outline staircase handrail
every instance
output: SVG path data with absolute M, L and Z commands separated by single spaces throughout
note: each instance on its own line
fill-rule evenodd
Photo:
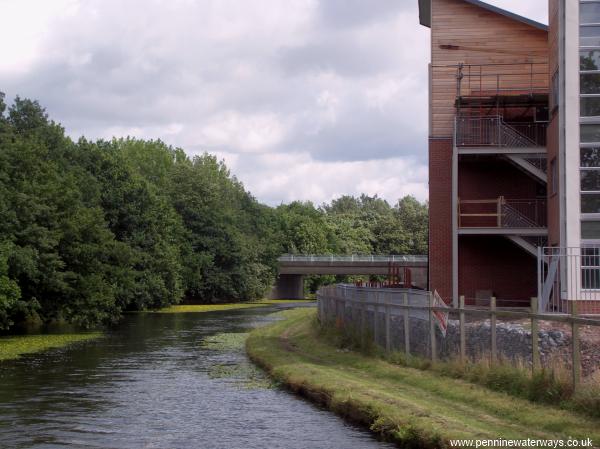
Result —
M 505 121 L 502 115 L 468 116 L 462 116 L 458 115 L 455 121 L 455 135 L 457 146 L 474 145 L 509 147 L 520 147 L 524 148 L 542 146 L 542 145 L 534 140 Z M 538 123 L 531 123 L 531 125 L 538 126 L 542 125 Z

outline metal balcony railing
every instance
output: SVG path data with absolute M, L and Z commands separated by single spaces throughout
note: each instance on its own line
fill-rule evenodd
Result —
M 596 245 L 583 247 L 538 247 L 538 293 L 540 312 L 572 313 L 572 304 L 577 301 L 592 302 L 600 302 L 600 247 Z
M 501 116 L 458 116 L 455 121 L 455 141 L 457 146 L 494 147 L 526 148 L 531 147 L 542 147 L 546 145 L 546 133 L 547 123 L 541 123 L 525 122 L 509 123 L 505 122 Z
M 547 217 L 546 200 L 540 199 L 507 199 L 502 196 L 495 199 L 469 200 L 459 199 L 457 204 L 458 210 L 458 228 L 545 228 L 547 225 Z
M 454 66 L 458 85 L 458 97 L 484 97 L 504 95 L 530 95 L 547 93 L 549 84 L 548 67 L 547 62 L 517 62 L 512 63 L 470 64 L 459 64 Z

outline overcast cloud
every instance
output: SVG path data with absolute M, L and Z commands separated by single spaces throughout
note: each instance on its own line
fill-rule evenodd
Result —
M 183 148 L 191 155 L 209 151 L 224 159 L 233 172 L 259 200 L 272 204 L 299 199 L 322 203 L 342 194 L 377 194 L 392 202 L 409 193 L 424 201 L 427 197 L 427 64 L 429 56 L 429 31 L 418 24 L 417 0 L 0 0 L 0 89 L 11 99 L 16 95 L 40 100 L 54 120 L 60 121 L 72 137 L 107 138 L 126 135 L 158 139 Z M 546 0 L 497 0 L 490 3 L 546 23 Z

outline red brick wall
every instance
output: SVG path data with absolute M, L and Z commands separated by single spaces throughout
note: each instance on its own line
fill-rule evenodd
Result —
M 448 301 L 451 300 L 452 294 L 452 194 L 452 158 L 453 144 L 452 139 L 437 139 L 431 138 L 429 142 L 429 208 L 430 212 L 429 229 L 429 290 L 437 290 L 441 297 Z
M 536 258 L 526 252 L 502 236 L 460 236 L 459 241 L 459 295 L 464 295 L 469 304 L 476 296 L 477 290 L 491 290 L 493 294 L 498 300 L 500 305 L 512 305 L 505 303 L 509 300 L 523 301 L 527 303 L 530 298 L 537 295 L 537 265 Z
M 577 310 L 578 314 L 583 315 L 587 314 L 592 315 L 600 315 L 600 301 L 594 300 L 577 300 Z M 570 301 L 566 301 L 563 305 L 562 310 L 566 311 L 570 313 L 572 308 L 569 306 L 573 303 Z
M 476 158 L 461 158 L 459 165 L 459 199 L 495 199 L 500 196 L 516 199 L 536 198 L 539 188 L 539 183 L 504 159 L 487 156 Z

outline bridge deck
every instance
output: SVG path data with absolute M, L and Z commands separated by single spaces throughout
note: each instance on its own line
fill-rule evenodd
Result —
M 414 269 L 426 269 L 428 265 L 428 256 L 335 256 L 303 256 L 289 255 L 278 258 L 280 274 L 328 274 L 351 275 L 356 274 L 371 275 L 384 275 L 388 273 L 390 262 L 396 266 Z

